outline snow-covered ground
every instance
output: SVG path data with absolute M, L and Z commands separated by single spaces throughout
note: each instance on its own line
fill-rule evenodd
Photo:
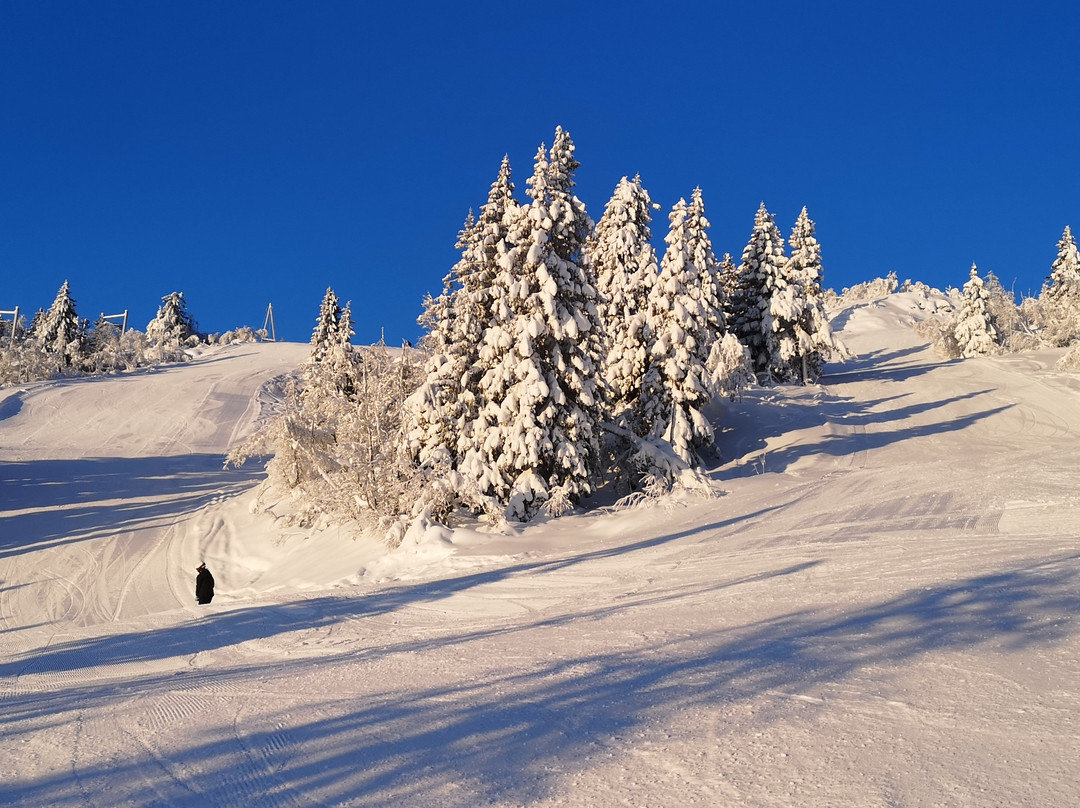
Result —
M 625 806 L 1075 806 L 1080 798 L 1080 375 L 1051 370 L 1060 351 L 943 363 L 910 330 L 919 297 L 900 294 L 839 312 L 835 324 L 859 359 L 831 369 L 820 386 L 761 390 L 716 410 L 725 464 L 713 472 L 724 496 L 557 519 L 502 535 L 434 530 L 392 553 L 332 528 L 316 535 L 253 512 L 259 469 L 222 470 L 222 453 L 273 402 L 263 383 L 301 362 L 308 346 L 273 344 L 228 347 L 184 365 L 116 378 L 45 383 L 0 393 L 0 804 L 33 806 Z M 193 603 L 194 567 L 204 559 L 217 578 L 218 596 L 209 608 Z

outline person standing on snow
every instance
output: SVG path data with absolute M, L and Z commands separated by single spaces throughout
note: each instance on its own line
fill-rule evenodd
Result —
M 212 601 L 214 594 L 214 578 L 203 562 L 197 568 L 197 575 L 195 593 L 196 598 L 199 604 L 208 604 Z

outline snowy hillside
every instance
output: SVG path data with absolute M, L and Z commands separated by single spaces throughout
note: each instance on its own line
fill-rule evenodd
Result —
M 274 405 L 270 380 L 306 358 L 307 345 L 261 344 L 217 349 L 188 364 L 120 377 L 53 382 L 0 391 L 0 802 L 23 806 L 621 806 L 1074 806 L 1080 793 L 1080 374 L 1051 370 L 1062 350 L 943 363 L 911 330 L 921 298 L 906 292 L 836 312 L 834 326 L 859 359 L 829 369 L 821 385 L 755 390 L 740 403 L 715 406 L 723 465 L 712 471 L 724 496 L 670 502 L 646 510 L 594 512 L 521 527 L 509 535 L 436 528 L 392 553 L 333 528 L 315 535 L 252 511 L 260 469 L 222 470 L 222 453 Z M 210 607 L 194 604 L 194 566 L 205 560 L 217 579 L 218 596 Z

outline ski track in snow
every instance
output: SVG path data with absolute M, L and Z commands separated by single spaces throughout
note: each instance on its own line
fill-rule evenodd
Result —
M 860 356 L 811 387 L 758 390 L 717 408 L 722 464 L 712 472 L 725 493 L 713 501 L 684 499 L 642 510 L 592 512 L 527 526 L 505 536 L 457 530 L 452 545 L 415 545 L 387 554 L 373 541 L 291 528 L 250 510 L 258 473 L 221 470 L 221 454 L 258 421 L 275 392 L 261 386 L 305 358 L 307 346 L 237 346 L 184 365 L 127 377 L 33 385 L 0 398 L 0 762 L 4 805 L 431 806 L 739 805 L 744 806 L 1072 806 L 1080 790 L 1079 494 L 1078 376 L 1050 371 L 1059 351 L 948 363 L 935 358 L 909 328 L 916 300 L 896 295 L 844 311 L 842 336 Z M 218 597 L 210 608 L 193 605 L 194 565 L 206 559 L 218 580 Z

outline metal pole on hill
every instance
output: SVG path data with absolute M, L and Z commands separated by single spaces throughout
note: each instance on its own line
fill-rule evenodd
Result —
M 15 339 L 18 326 L 19 314 L 20 309 L 17 305 L 13 310 L 5 311 L 0 311 L 0 320 L 5 315 L 12 315 L 12 330 L 9 339 L 9 346 L 13 346 Z
M 124 310 L 124 312 L 113 315 L 105 315 L 101 312 L 101 319 L 108 322 L 111 322 L 115 320 L 120 320 L 121 336 L 126 333 L 129 310 Z
M 268 304 L 268 307 L 262 331 L 266 332 L 268 324 L 270 337 L 264 338 L 264 341 L 276 342 L 276 333 L 274 325 L 272 302 Z

